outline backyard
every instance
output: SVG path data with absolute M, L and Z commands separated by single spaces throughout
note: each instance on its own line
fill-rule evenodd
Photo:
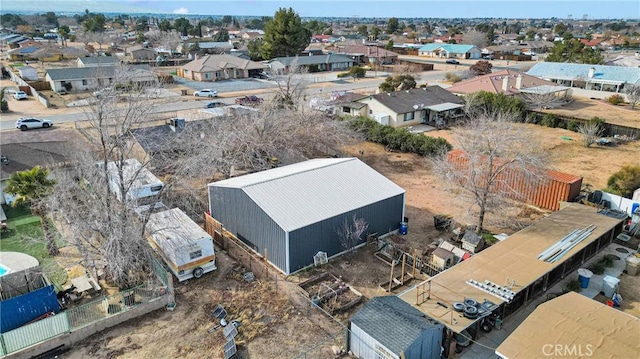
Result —
M 64 268 L 61 267 L 56 260 L 48 255 L 45 246 L 41 223 L 39 218 L 33 215 L 28 207 L 14 207 L 2 205 L 7 218 L 7 224 L 8 230 L 0 233 L 0 252 L 19 252 L 31 255 L 38 260 L 42 269 L 51 282 L 60 290 L 63 284 L 67 281 L 67 274 Z

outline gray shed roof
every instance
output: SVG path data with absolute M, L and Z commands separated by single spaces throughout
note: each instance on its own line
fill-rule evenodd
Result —
M 49 69 L 46 72 L 51 80 L 56 81 L 79 80 L 93 78 L 105 78 L 114 77 L 118 68 L 124 74 L 125 72 L 131 75 L 153 75 L 148 65 L 136 65 L 134 66 L 123 67 L 115 66 L 93 67 L 79 67 L 71 68 Z
M 440 325 L 428 318 L 424 314 L 396 296 L 384 296 L 373 298 L 362 307 L 350 320 L 350 321 L 387 348 L 397 355 L 408 348 L 426 330 Z
M 423 88 L 387 93 L 382 93 L 372 96 L 380 103 L 397 113 L 406 113 L 416 111 L 412 106 L 423 104 L 425 108 L 432 106 L 448 103 L 455 104 L 463 104 L 464 100 L 441 87 L 436 85 Z
M 306 226 L 404 193 L 403 189 L 356 158 L 331 158 L 327 159 L 315 159 L 273 169 L 212 183 L 209 186 L 241 189 L 285 231 L 292 231 Z
M 294 61 L 298 63 L 296 64 L 302 66 L 310 65 L 327 64 L 351 62 L 352 63 L 355 61 L 349 57 L 345 55 L 337 54 L 332 53 L 332 54 L 309 56 L 282 57 L 275 58 L 270 62 L 279 62 L 286 66 L 290 66 Z
M 111 56 L 91 56 L 87 57 L 80 57 L 79 60 L 84 64 L 105 64 L 103 65 L 110 64 L 115 64 L 119 63 L 119 59 L 115 57 Z

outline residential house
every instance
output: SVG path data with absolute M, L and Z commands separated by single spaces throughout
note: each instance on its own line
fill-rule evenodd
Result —
M 2 155 L 0 159 L 0 204 L 10 204 L 16 198 L 10 194 L 4 193 L 6 182 L 13 173 L 31 169 L 36 166 L 46 167 L 60 165 L 67 162 L 68 148 L 68 143 L 64 141 L 46 141 L 40 142 L 5 143 L 0 144 L 0 152 Z
M 485 303 L 508 324 L 513 313 L 531 303 L 564 278 L 571 275 L 588 260 L 608 246 L 622 230 L 623 221 L 600 214 L 590 207 L 570 202 L 563 209 L 537 221 L 506 239 L 491 246 L 468 259 L 400 294 L 399 297 L 427 316 L 436 320 L 455 333 L 461 333 L 468 329 L 476 333 L 475 340 L 481 335 L 480 324 L 481 319 L 477 317 L 470 318 L 460 315 L 449 308 L 443 308 L 442 303 L 464 302 L 468 297 L 481 303 L 485 300 L 491 301 Z M 593 232 L 570 251 L 553 263 L 546 262 L 537 258 L 539 254 L 558 242 L 562 238 L 577 228 L 584 228 L 591 225 L 595 225 Z M 507 291 L 492 291 L 486 288 L 499 288 Z M 516 354 L 516 358 L 529 357 Z M 423 296 L 419 293 L 430 293 Z
M 306 56 L 284 57 L 275 58 L 269 61 L 268 65 L 272 72 L 280 74 L 287 73 L 294 67 L 298 66 L 308 69 L 309 72 L 328 71 L 342 71 L 347 70 L 354 66 L 355 62 L 352 58 L 341 54 L 335 54 L 331 53 L 326 55 Z
M 477 253 L 484 248 L 484 238 L 473 231 L 467 230 L 463 236 L 462 241 L 462 248 L 467 251 L 473 254 Z
M 640 332 L 640 319 L 632 315 L 589 298 L 581 294 L 571 291 L 541 304 L 495 349 L 495 354 L 504 359 L 519 358 L 550 357 L 571 357 L 616 358 L 637 358 L 640 351 L 640 342 L 637 337 Z
M 463 95 L 475 93 L 481 91 L 489 92 L 494 94 L 517 95 L 526 90 L 530 92 L 546 89 L 546 93 L 552 92 L 565 93 L 570 88 L 561 86 L 556 83 L 510 69 L 506 69 L 485 75 L 479 76 L 456 83 L 446 89 L 455 94 Z
M 25 66 L 17 67 L 17 69 L 21 78 L 27 81 L 34 81 L 38 80 L 38 73 L 36 68 L 26 65 L 28 66 Z
M 601 38 L 598 38 L 594 39 L 590 39 L 592 40 L 586 39 L 581 39 L 580 42 L 584 44 L 586 46 L 590 47 L 594 49 L 598 48 L 602 41 L 603 41 Z
M 438 36 L 433 38 L 433 43 L 442 44 L 455 42 L 453 43 L 458 44 L 462 42 L 462 35 L 460 34 L 456 34 L 452 36 L 447 34 L 447 35 Z
M 348 349 L 356 358 L 421 359 L 441 359 L 441 350 L 443 343 L 443 325 L 432 319 L 428 318 L 422 313 L 396 296 L 373 297 L 356 313 L 350 319 L 350 332 L 348 344 Z
M 376 46 L 356 45 L 337 45 L 333 51 L 336 53 L 346 55 L 355 60 L 355 65 L 368 65 L 375 64 L 379 65 L 386 64 L 394 64 L 398 59 L 398 54 Z
M 631 67 L 640 68 L 640 55 L 620 55 L 612 59 L 605 60 L 604 65 L 610 66 L 614 66 Z
M 228 52 L 234 49 L 233 44 L 229 42 L 216 42 L 210 41 L 208 42 L 198 42 L 198 46 L 201 52 L 212 54 L 218 54 Z
M 249 41 L 257 39 L 261 39 L 264 35 L 264 32 L 259 30 L 255 30 L 253 31 L 248 31 L 243 34 L 242 37 L 243 40 Z
M 124 67 L 116 66 L 94 67 L 87 67 L 48 69 L 45 75 L 45 79 L 50 85 L 52 90 L 56 92 L 73 92 L 90 90 L 115 84 L 144 83 L 153 83 L 157 82 L 157 77 L 147 65 Z
M 177 69 L 177 75 L 181 77 L 196 81 L 201 81 L 206 82 L 230 79 L 247 78 L 264 71 L 267 67 L 260 63 L 244 59 L 240 57 L 227 54 L 222 54 L 218 55 L 207 55 L 199 59 L 196 59 Z
M 137 46 L 132 46 L 126 49 L 125 54 L 133 60 L 144 60 L 151 61 L 156 59 L 157 55 L 156 51 L 152 48 L 142 45 L 135 45 Z
M 311 39 L 311 42 L 314 43 L 327 43 L 328 41 L 332 36 L 333 35 L 323 35 L 319 34 L 317 35 L 313 35 Z
M 419 56 L 435 57 L 442 58 L 476 59 L 481 59 L 482 53 L 480 49 L 473 45 L 457 44 L 447 44 L 433 43 L 431 44 L 427 44 L 419 48 L 418 52 Z
M 120 62 L 118 58 L 111 56 L 90 56 L 88 57 L 81 57 L 77 58 L 76 63 L 76 67 L 104 67 L 115 66 L 119 64 Z
M 640 85 L 640 68 L 600 65 L 544 62 L 540 62 L 533 66 L 526 74 L 538 77 L 564 86 L 580 88 L 588 90 L 612 92 L 621 92 L 626 84 Z
M 336 95 L 338 96 L 332 96 L 332 100 L 331 102 L 334 109 L 334 113 L 339 115 L 360 116 L 367 116 L 367 104 L 357 101 L 369 96 L 367 96 L 360 94 L 348 92 L 344 92 L 342 93 Z
M 465 100 L 438 86 L 429 86 L 423 88 L 372 95 L 358 100 L 368 106 L 368 116 L 385 125 L 389 125 L 393 127 L 402 127 L 422 124 L 424 123 L 439 126 L 463 116 L 461 110 Z

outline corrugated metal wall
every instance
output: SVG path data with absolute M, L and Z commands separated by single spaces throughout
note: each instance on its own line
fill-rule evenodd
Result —
M 505 192 L 510 198 L 554 211 L 559 210 L 559 201 L 571 201 L 578 196 L 582 183 L 582 179 L 575 176 L 554 172 L 554 175 L 544 178 L 528 178 L 521 172 L 515 169 L 504 171 L 496 181 L 495 191 Z M 449 153 L 448 159 L 458 169 L 464 170 L 470 160 L 464 156 L 464 152 L 458 151 L 453 151 Z
M 327 252 L 329 257 L 345 250 L 340 243 L 337 231 L 345 218 L 351 224 L 355 213 L 357 218 L 364 218 L 369 225 L 367 232 L 376 232 L 381 235 L 399 229 L 399 224 L 403 219 L 404 193 L 369 205 L 296 230 L 289 233 L 290 269 L 292 273 L 313 263 L 313 256 L 319 251 Z
M 0 302 L 0 316 L 1 320 L 0 331 L 3 333 L 19 327 L 51 311 L 58 313 L 60 309 L 55 290 L 53 284 L 29 293 Z
M 355 324 L 351 323 L 350 328 L 351 330 L 349 348 L 355 357 L 365 359 L 373 358 L 377 358 L 375 350 L 376 344 L 380 346 L 385 347 L 378 342 Z M 394 358 L 399 359 L 398 357 L 394 355 Z
M 66 312 L 62 312 L 54 316 L 40 320 L 40 321 L 24 326 L 2 334 L 2 340 L 8 352 L 10 353 L 43 341 L 58 335 L 68 333 L 70 330 L 69 323 Z
M 258 206 L 240 189 L 233 188 L 209 186 L 209 202 L 211 216 L 222 223 L 223 227 L 263 256 L 267 248 L 269 261 L 286 273 L 286 251 L 285 232 Z

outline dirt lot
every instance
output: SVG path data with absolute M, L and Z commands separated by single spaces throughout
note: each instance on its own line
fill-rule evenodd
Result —
M 632 110 L 630 105 L 612 105 L 605 100 L 595 100 L 584 98 L 575 98 L 573 102 L 560 108 L 554 109 L 544 110 L 544 112 L 551 113 L 558 115 L 568 116 L 586 119 L 590 119 L 594 117 L 599 117 L 604 119 L 609 123 L 636 128 L 640 128 L 640 106 L 636 106 L 635 110 Z

